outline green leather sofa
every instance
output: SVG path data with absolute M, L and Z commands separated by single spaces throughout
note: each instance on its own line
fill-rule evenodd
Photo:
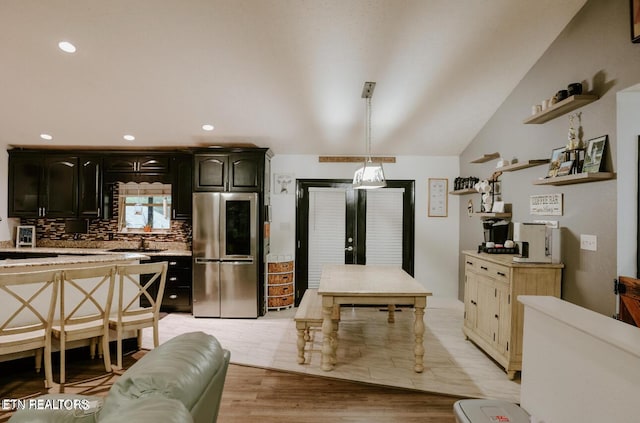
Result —
M 162 344 L 150 352 L 123 373 L 104 398 L 62 394 L 45 395 L 36 399 L 58 403 L 62 401 L 82 401 L 82 407 L 64 408 L 56 410 L 37 408 L 16 411 L 8 422 L 15 423 L 27 422 L 34 423 L 46 422 L 65 423 L 70 422 L 77 423 L 100 422 L 104 423 L 145 422 L 162 423 L 166 422 L 195 423 L 211 423 L 216 421 L 231 353 L 222 347 L 215 337 L 201 332 L 193 332 L 180 335 Z

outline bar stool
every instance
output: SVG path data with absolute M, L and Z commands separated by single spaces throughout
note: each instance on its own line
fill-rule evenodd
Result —
M 142 341 L 142 329 L 146 327 L 153 327 L 154 348 L 159 345 L 159 332 L 158 328 L 159 312 L 165 287 L 167 270 L 168 266 L 167 262 L 156 262 L 152 263 L 123 265 L 117 265 L 118 283 L 118 294 L 117 315 L 109 318 L 109 327 L 117 332 L 117 362 L 116 369 L 122 369 L 122 343 L 124 330 L 137 330 L 137 345 L 140 350 Z M 128 287 L 134 287 L 136 293 L 130 298 L 124 297 Z M 140 303 L 145 300 L 148 306 L 144 306 Z
M 45 380 L 45 387 L 50 388 L 53 384 L 51 360 L 51 330 L 56 304 L 60 276 L 59 272 L 54 270 L 23 273 L 4 274 L 0 275 L 0 291 L 6 294 L 2 301 L 2 309 L 0 313 L 0 355 L 24 351 L 35 350 L 36 370 L 40 372 L 42 358 L 44 354 Z
M 52 327 L 53 338 L 58 340 L 60 348 L 60 392 L 64 392 L 65 376 L 65 352 L 67 342 L 85 339 L 89 339 L 92 344 L 94 338 L 102 339 L 102 352 L 106 372 L 111 372 L 111 364 L 109 350 L 109 332 L 108 321 L 113 295 L 115 280 L 115 266 L 98 266 L 96 267 L 69 269 L 63 270 L 60 287 L 60 318 Z

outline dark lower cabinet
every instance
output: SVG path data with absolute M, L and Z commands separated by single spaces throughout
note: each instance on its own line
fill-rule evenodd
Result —
M 192 312 L 191 280 L 192 276 L 191 271 L 192 266 L 191 257 L 175 256 L 152 256 L 147 262 L 168 262 L 168 268 L 164 293 L 160 310 L 164 312 Z M 141 306 L 149 306 L 148 302 L 145 298 L 141 298 Z M 157 292 L 157 285 L 151 288 L 150 292 L 155 296 Z

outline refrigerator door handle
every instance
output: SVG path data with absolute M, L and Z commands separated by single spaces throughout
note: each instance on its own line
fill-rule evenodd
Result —
M 220 260 L 220 263 L 229 264 L 245 265 L 250 264 L 254 264 L 254 262 L 253 258 L 249 258 L 247 259 L 242 259 L 224 260 Z
M 204 264 L 214 262 L 218 262 L 221 260 L 217 259 L 199 258 L 194 258 L 195 264 Z

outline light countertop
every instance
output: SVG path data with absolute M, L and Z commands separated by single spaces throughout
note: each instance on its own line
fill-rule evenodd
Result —
M 77 266 L 85 264 L 95 264 L 148 259 L 150 256 L 178 256 L 191 257 L 191 251 L 187 250 L 165 250 L 157 252 L 113 252 L 106 249 L 92 248 L 72 248 L 50 247 L 14 248 L 0 248 L 0 252 L 46 254 L 57 254 L 57 257 L 25 258 L 0 260 L 0 272 L 11 272 L 11 269 L 19 269 L 23 267 L 60 266 L 64 267 L 69 266 Z

